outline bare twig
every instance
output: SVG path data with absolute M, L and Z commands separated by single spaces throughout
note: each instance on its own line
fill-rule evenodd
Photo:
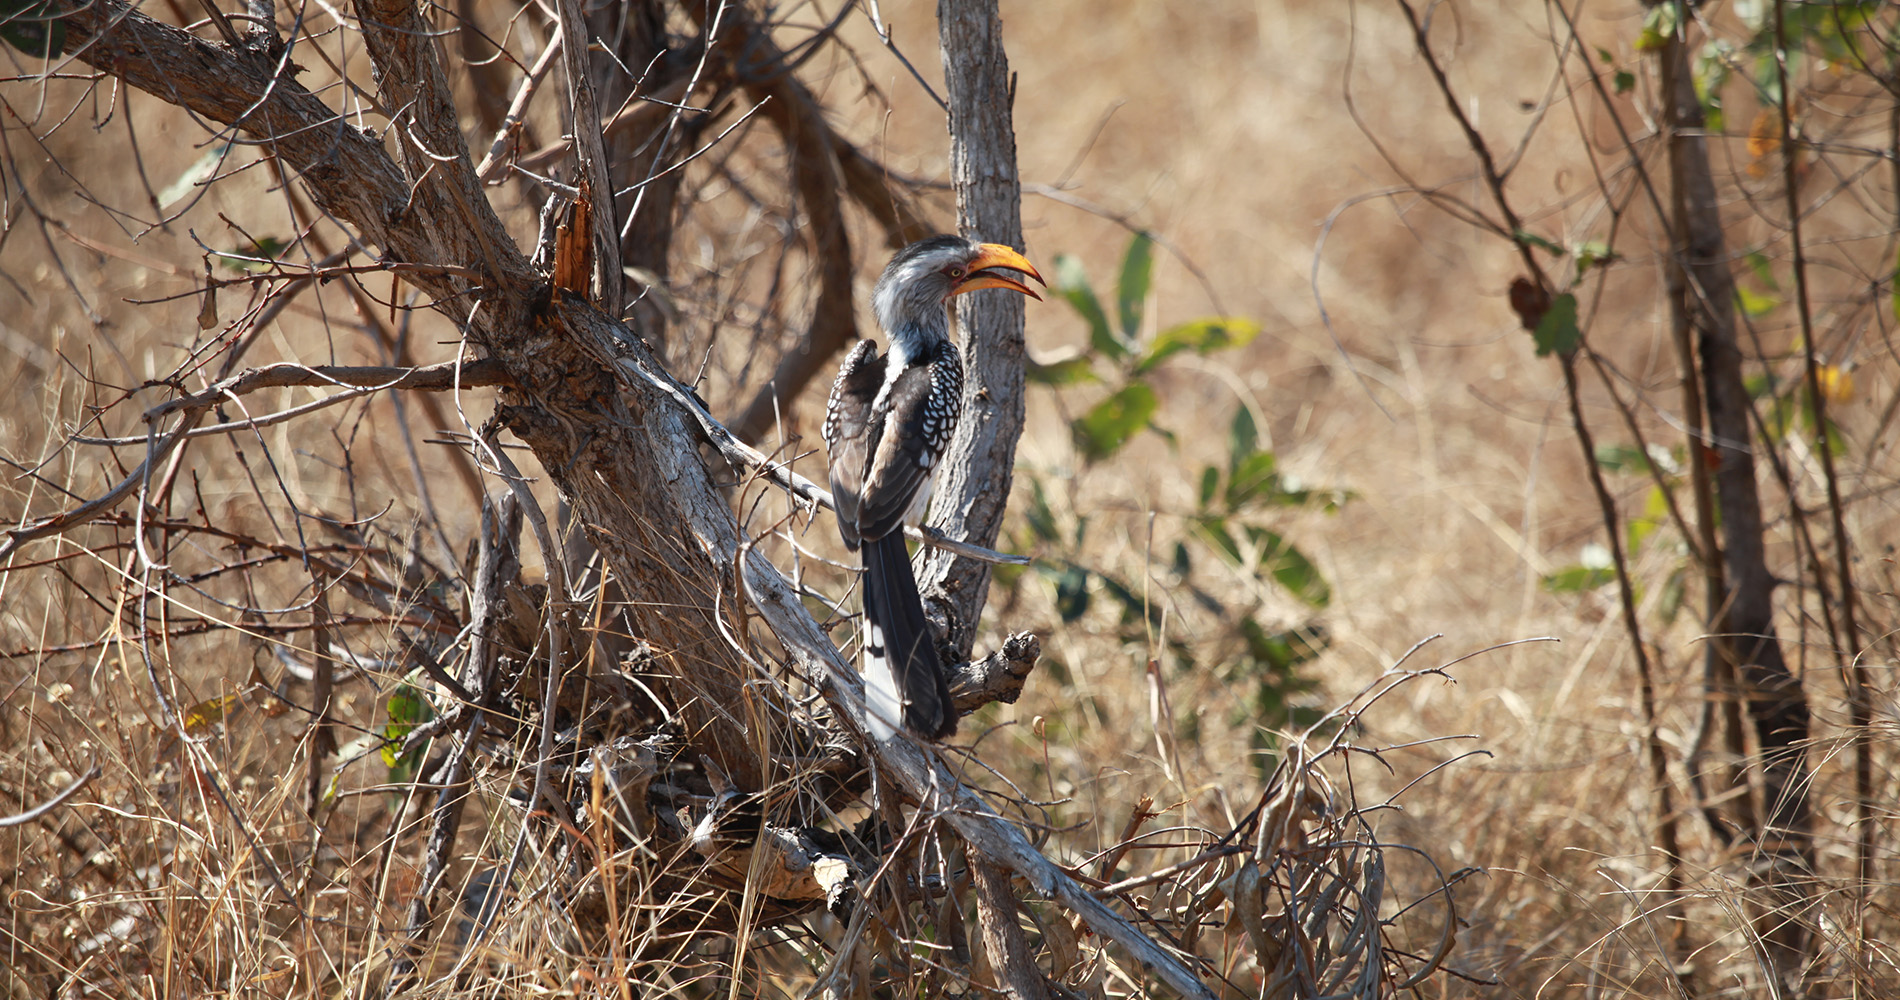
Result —
M 1800 324 L 1804 380 L 1813 420 L 1835 546 L 1835 560 L 1841 616 L 1837 653 L 1849 705 L 1850 733 L 1854 741 L 1854 776 L 1856 837 L 1855 872 L 1863 907 L 1872 874 L 1877 823 L 1874 814 L 1871 733 L 1872 712 L 1866 667 L 1862 662 L 1850 541 L 1830 435 L 1827 394 L 1822 388 L 1803 234 L 1799 158 L 1794 131 L 1792 85 L 1788 69 L 1788 33 L 1784 0 L 1773 0 L 1773 20 L 1777 41 L 1774 58 L 1779 90 L 1780 147 L 1797 313 Z
M 705 438 L 735 466 L 757 472 L 775 484 L 816 506 L 836 509 L 830 492 L 792 470 L 789 466 L 769 458 L 743 442 L 714 418 L 692 391 L 663 370 L 654 369 L 623 359 L 616 364 L 627 376 L 638 378 L 669 396 L 694 418 Z M 906 536 L 930 546 L 989 564 L 1028 565 L 1028 557 L 998 552 L 972 543 L 948 537 L 937 529 L 927 526 L 906 526 Z
M 844 220 L 841 192 L 846 185 L 836 141 L 816 99 L 804 85 L 783 69 L 785 57 L 766 30 L 736 6 L 723 16 L 731 23 L 719 42 L 735 52 L 751 53 L 739 81 L 784 139 L 792 166 L 792 186 L 808 217 L 811 243 L 808 255 L 818 270 L 818 291 L 808 326 L 800 342 L 788 347 L 772 375 L 730 425 L 735 435 L 747 442 L 759 442 L 789 406 L 832 357 L 855 341 L 858 335 L 852 289 L 854 260 Z
M 491 181 L 506 163 L 504 158 L 511 144 L 515 143 L 526 110 L 552 66 L 554 59 L 563 47 L 563 36 L 558 25 L 554 33 L 526 77 L 521 80 L 509 107 L 483 160 L 476 168 L 477 176 L 485 183 Z
M 85 773 L 81 775 L 54 796 L 41 804 L 18 814 L 0 817 L 0 828 L 12 827 L 27 824 L 51 813 L 56 810 L 80 791 L 88 784 L 102 774 L 101 768 L 95 763 L 90 765 Z
M 1647 756 L 1655 804 L 1655 818 L 1663 855 L 1665 897 L 1676 903 L 1682 887 L 1680 846 L 1664 750 L 1657 727 L 1653 669 L 1635 603 L 1635 586 L 1623 547 L 1620 520 L 1614 500 L 1604 482 L 1589 428 L 1583 413 L 1575 367 L 1575 349 L 1561 350 L 1559 360 L 1580 456 L 1592 484 L 1618 584 L 1622 620 L 1636 664 Z M 1557 290 L 1531 251 L 1531 243 L 1516 236 L 1523 231 L 1521 217 L 1514 209 L 1487 143 L 1467 117 L 1431 47 L 1428 31 L 1408 0 L 1395 0 L 1412 29 L 1416 50 L 1427 65 L 1452 117 L 1458 124 L 1479 165 L 1491 199 L 1512 236 L 1512 243 L 1538 289 L 1527 308 L 1519 309 L 1525 328 L 1534 330 Z

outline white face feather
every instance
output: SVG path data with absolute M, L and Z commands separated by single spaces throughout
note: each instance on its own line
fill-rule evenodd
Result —
M 929 248 L 914 253 L 915 247 L 900 253 L 885 269 L 873 293 L 873 306 L 879 326 L 889 338 L 893 370 L 900 370 L 921 355 L 929 344 L 949 337 L 947 302 L 954 285 L 945 270 L 956 265 L 966 265 L 978 253 L 976 245 L 959 237 L 930 241 Z

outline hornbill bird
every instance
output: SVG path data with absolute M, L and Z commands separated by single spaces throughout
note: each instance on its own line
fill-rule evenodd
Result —
M 912 244 L 895 254 L 874 288 L 873 311 L 891 346 L 882 356 L 872 340 L 859 341 L 844 360 L 830 394 L 823 432 L 829 452 L 830 480 L 841 534 L 848 549 L 861 552 L 863 567 L 863 669 L 870 728 L 874 739 L 888 739 L 900 723 L 921 738 L 944 739 L 955 732 L 957 719 L 932 632 L 925 617 L 902 526 L 921 517 L 930 495 L 930 482 L 948 448 L 961 412 L 963 373 L 960 355 L 950 335 L 949 304 L 954 296 L 981 289 L 1004 288 L 1040 299 L 1020 278 L 1044 279 L 1023 256 L 1006 246 L 940 234 Z

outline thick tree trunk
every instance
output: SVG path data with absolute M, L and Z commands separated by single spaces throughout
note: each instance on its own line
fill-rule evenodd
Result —
M 620 398 L 609 375 L 543 308 L 546 290 L 493 211 L 475 175 L 427 26 L 405 0 L 371 0 L 359 8 L 386 107 L 408 109 L 397 130 L 403 167 L 391 161 L 380 142 L 363 134 L 292 80 L 275 78 L 272 58 L 231 51 L 106 0 L 69 16 L 69 48 L 84 61 L 215 121 L 238 123 L 304 180 L 323 211 L 352 225 L 390 261 L 414 263 L 403 279 L 433 296 L 466 323 L 470 338 L 509 371 L 516 387 L 506 392 L 496 414 L 533 449 L 550 475 L 581 512 L 625 592 L 634 625 L 672 679 L 695 744 L 744 787 L 759 788 L 764 775 L 744 726 L 745 687 L 755 668 L 729 638 L 747 635 L 730 562 L 715 558 L 704 539 L 676 530 L 685 519 L 678 505 L 694 484 L 711 490 L 710 476 L 692 448 L 677 454 L 679 414 L 642 412 L 639 397 Z
M 943 465 L 929 517 L 932 524 L 950 537 L 990 547 L 999 534 L 1012 484 L 1015 451 L 1024 423 L 1024 299 L 1017 295 L 969 295 L 957 299 L 965 369 L 963 414 Z M 952 177 L 957 194 L 959 232 L 983 240 L 1023 248 L 1011 81 L 996 0 L 940 0 L 938 11 L 941 49 L 949 107 Z M 983 942 L 1002 994 L 1017 1000 L 1040 1000 L 1049 994 L 1041 973 L 1029 956 L 1017 918 L 1013 888 L 1001 868 L 971 853 Z M 938 550 L 929 553 L 919 581 L 929 614 L 942 628 L 955 662 L 970 658 L 991 578 L 990 565 Z
M 496 416 L 532 447 L 544 468 L 578 509 L 632 605 L 633 626 L 655 650 L 696 748 L 713 756 L 741 790 L 763 788 L 767 772 L 756 751 L 784 744 L 771 677 L 778 651 L 759 648 L 751 622 L 770 630 L 786 657 L 829 696 L 833 718 L 858 716 L 862 684 L 774 565 L 741 537 L 734 514 L 698 454 L 710 418 L 627 328 L 586 301 L 554 293 L 509 238 L 473 170 L 428 30 L 410 0 L 365 0 L 358 7 L 385 108 L 400 109 L 387 139 L 401 147 L 400 167 L 378 139 L 358 130 L 262 54 L 205 41 L 139 13 L 119 0 L 93 0 L 65 14 L 68 52 L 103 72 L 255 139 L 308 185 L 319 207 L 355 230 L 414 286 L 432 297 L 511 377 Z M 979 855 L 1025 879 L 1035 892 L 1071 911 L 1183 996 L 1212 999 L 1193 971 L 1068 876 L 924 745 L 898 740 L 864 746 L 901 796 L 928 805 Z M 982 310 L 970 319 L 976 397 L 957 464 L 979 473 L 956 481 L 958 534 L 986 543 L 997 535 L 1021 413 L 1021 318 L 994 324 Z M 959 135 L 958 176 L 969 180 L 969 228 L 995 241 L 1016 240 L 1013 155 L 999 165 L 980 150 L 988 143 L 1010 150 L 994 8 L 946 17 L 946 32 L 985 28 L 973 44 L 985 56 L 987 99 L 953 86 L 968 114 L 981 100 L 1002 111 L 1002 132 Z M 978 563 L 973 586 L 938 586 L 974 626 L 988 571 Z M 990 902 L 1002 920 L 1014 907 L 999 895 Z M 1009 205 L 1006 226 L 988 215 Z
M 1774 904 L 1762 922 L 1767 954 L 1783 984 L 1797 983 L 1808 946 L 1801 911 L 1814 862 L 1805 747 L 1810 734 L 1810 713 L 1805 694 L 1785 662 L 1774 623 L 1774 578 L 1766 563 L 1750 418 L 1751 402 L 1744 385 L 1734 313 L 1735 290 L 1704 133 L 1704 116 L 1686 62 L 1686 49 L 1678 39 L 1663 51 L 1674 127 L 1667 144 L 1678 222 L 1676 252 L 1688 277 L 1687 308 L 1700 362 L 1709 434 L 1703 458 L 1715 462 L 1715 498 L 1721 517 L 1728 625 L 1761 755 L 1765 789 L 1754 841 L 1768 868 L 1762 878 Z
M 966 369 L 962 418 L 943 465 L 929 521 L 948 536 L 988 547 L 998 538 L 1012 484 L 1016 447 L 1024 421 L 1024 299 L 1016 294 L 965 295 L 957 300 Z M 939 4 L 940 38 L 949 107 L 952 176 L 958 195 L 958 229 L 965 235 L 1021 248 L 1020 189 L 1013 124 L 1013 95 L 996 0 L 944 0 Z M 991 578 L 990 565 L 937 550 L 930 552 L 919 578 L 927 609 L 954 651 L 950 663 L 969 659 Z

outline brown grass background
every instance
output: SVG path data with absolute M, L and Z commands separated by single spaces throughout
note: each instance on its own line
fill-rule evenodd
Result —
M 1317 559 L 1332 587 L 1329 651 L 1301 669 L 1320 683 L 1313 705 L 1339 702 L 1434 635 L 1409 666 L 1435 666 L 1513 639 L 1556 637 L 1485 652 L 1384 702 L 1354 740 L 1376 745 L 1471 734 L 1387 755 L 1399 772 L 1355 771 L 1366 795 L 1392 791 L 1467 749 L 1487 750 L 1410 788 L 1380 829 L 1454 867 L 1486 869 L 1456 891 L 1466 923 L 1451 965 L 1498 986 L 1443 981 L 1429 995 L 1642 995 L 1659 988 L 1660 931 L 1635 918 L 1656 878 L 1653 802 L 1641 760 L 1634 674 L 1610 589 L 1553 595 L 1538 583 L 1602 533 L 1566 416 L 1558 368 L 1535 357 L 1503 294 L 1518 264 L 1510 244 L 1442 215 L 1402 188 L 1416 181 L 1483 202 L 1470 155 L 1389 4 L 1320 2 L 1176 3 L 1050 1 L 1004 4 L 1023 178 L 1064 194 L 1023 200 L 1030 258 L 1076 254 L 1105 289 L 1133 224 L 1163 238 L 1149 322 L 1221 313 L 1257 318 L 1265 332 L 1246 350 L 1169 367 L 1157 422 L 1180 435 L 1175 447 L 1148 434 L 1104 467 L 1079 466 L 1061 417 L 1093 401 L 1090 390 L 1034 390 L 1018 468 L 1091 523 L 1085 557 L 1147 587 L 1171 611 L 1168 628 L 1214 659 L 1223 634 L 1166 589 L 1165 553 L 1183 533 L 1200 465 L 1221 460 L 1234 405 L 1257 407 L 1263 442 L 1303 482 L 1353 491 L 1339 512 L 1285 511 L 1272 524 Z M 104 431 L 131 435 L 156 393 L 126 395 L 175 367 L 196 336 L 199 298 L 135 304 L 192 291 L 203 272 L 200 247 L 290 232 L 278 179 L 241 147 L 192 209 L 163 229 L 146 229 L 147 200 L 204 155 L 202 128 L 149 96 L 79 81 L 5 83 L 8 220 L 0 268 L 0 452 L 83 497 L 122 473 L 139 450 L 58 449 L 63 433 L 102 408 Z M 151 955 L 169 949 L 210 955 L 232 993 L 271 995 L 288 982 L 365 983 L 367 938 L 292 941 L 241 932 L 255 900 L 169 889 L 205 854 L 249 849 L 219 810 L 180 808 L 202 827 L 189 835 L 130 820 L 191 782 L 159 730 L 137 655 L 114 645 L 0 661 L 0 813 L 41 800 L 96 756 L 107 771 L 69 818 L 0 831 L 9 933 L 74 974 L 63 994 L 176 991 Z M 988 637 L 1035 629 L 1062 671 L 1037 675 L 1020 703 L 988 710 L 982 756 L 1005 773 L 1067 800 L 1050 821 L 1087 824 L 1060 846 L 1078 857 L 1112 838 L 1137 795 L 1151 794 L 1180 822 L 1242 811 L 1258 781 L 1249 728 L 1229 724 L 1236 693 L 1207 670 L 1166 674 L 1172 712 L 1202 718 L 1175 774 L 1160 759 L 1145 664 L 1153 648 L 1118 641 L 1106 602 L 1074 626 L 1060 626 L 1048 585 L 1030 573 L 1012 599 L 992 601 Z M 302 506 L 407 532 L 421 510 L 388 399 L 196 447 L 193 490 L 212 517 L 269 536 L 289 494 Z M 703 201 L 677 246 L 676 291 L 685 317 L 666 349 L 678 372 L 709 358 L 714 411 L 732 413 L 803 322 L 796 269 L 780 301 L 760 304 L 765 268 L 735 264 L 790 238 L 798 223 L 775 206 L 750 215 L 709 171 L 694 177 Z M 1434 40 L 1473 119 L 1496 149 L 1511 149 L 1532 125 L 1559 69 L 1543 4 L 1473 0 L 1436 7 Z M 800 70 L 842 131 L 901 175 L 936 181 L 948 172 L 942 114 L 856 15 L 837 49 Z M 0 653 L 100 639 L 113 628 L 100 609 L 129 553 L 96 547 L 127 536 L 102 527 L 28 549 L 0 582 Z M 1829 342 L 1854 366 L 1858 394 L 1842 407 L 1864 595 L 1876 623 L 1893 621 L 1891 458 L 1881 413 L 1895 393 L 1895 361 L 1877 323 Z M 1560 242 L 1604 235 L 1585 148 L 1615 149 L 1605 109 L 1558 89 L 1511 183 L 1536 230 Z M 1629 375 L 1650 434 L 1667 435 L 1674 398 L 1650 223 L 1633 218 L 1588 336 Z M 300 722 L 251 706 L 217 736 L 242 812 L 293 817 L 301 794 Z M 1758 989 L 1739 912 L 1741 865 L 1688 825 L 1697 959 L 1717 988 Z M 306 292 L 246 361 L 381 362 L 341 288 Z M 227 633 L 173 645 L 165 673 L 183 705 L 236 689 L 273 657 Z M 1679 760 L 1699 702 L 1700 658 L 1692 612 L 1656 634 L 1663 738 Z M 1876 176 L 1858 216 L 1831 225 L 1823 291 L 1845 304 L 1858 277 L 1885 273 L 1877 239 L 1895 193 Z M 1847 870 L 1843 762 L 1817 753 L 1822 867 Z M 939 87 L 932 4 L 882 2 L 896 45 Z M 417 445 L 453 544 L 472 536 L 477 511 L 440 447 Z M 1845 712 L 1823 648 L 1807 663 L 1792 616 L 1784 632 L 1816 704 L 1818 737 L 1832 739 Z M 1260 620 L 1284 627 L 1308 616 L 1294 600 L 1209 562 L 1200 583 L 1260 604 Z M 1087 342 L 1083 324 L 1057 301 L 1029 309 L 1031 352 L 1051 358 Z M 1588 4 L 1580 30 L 1632 66 L 1637 3 Z M 72 499 L 11 476 L 0 509 L 8 521 L 48 514 Z M 769 140 L 753 136 L 729 169 L 768 192 L 784 165 Z M 440 317 L 418 312 L 408 333 L 420 361 L 452 358 L 456 334 Z M 1891 761 L 1891 681 L 1883 645 L 1873 655 L 1883 760 Z M 504 185 L 493 199 L 525 244 L 538 208 Z M 884 254 L 865 219 L 852 217 L 864 292 Z M 1717 167 L 1739 191 L 1754 187 L 1739 141 L 1717 144 Z M 1672 558 L 1652 548 L 1637 557 L 1650 611 Z M 782 430 L 814 441 L 821 386 L 807 393 Z M 368 690 L 342 690 L 339 714 L 373 725 L 382 707 Z M 1772 355 L 1793 343 L 1786 310 L 1766 318 L 1760 336 Z M 1604 440 L 1626 440 L 1599 391 L 1588 409 Z M 787 41 L 829 18 L 830 8 L 787 11 Z M 1740 240 L 1770 238 L 1739 198 L 1733 211 Z M 284 389 L 246 400 L 254 413 L 310 398 Z M 555 134 L 552 87 L 536 109 L 543 141 Z M 283 591 L 260 603 L 296 603 L 296 572 L 277 570 Z M 1621 479 L 1625 511 L 1640 510 L 1646 482 Z M 473 391 L 459 405 L 479 423 L 489 404 Z M 0 974 L 9 996 L 31 995 L 29 980 Z M 21 564 L 78 552 L 54 571 Z M 1892 770 L 1880 769 L 1881 802 L 1893 801 Z M 418 441 L 434 431 L 405 409 Z M 336 879 L 359 892 L 363 868 Z M 799 467 L 822 479 L 821 455 Z

